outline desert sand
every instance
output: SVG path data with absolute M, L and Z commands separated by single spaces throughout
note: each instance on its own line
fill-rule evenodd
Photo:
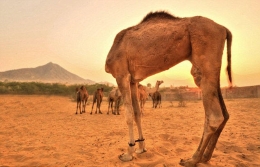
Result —
M 162 101 L 162 108 L 152 109 L 152 105 L 151 101 L 146 102 L 142 123 L 147 152 L 139 155 L 135 154 L 134 160 L 129 162 L 122 162 L 118 159 L 118 155 L 126 151 L 128 139 L 128 131 L 124 117 L 124 107 L 120 109 L 121 115 L 106 115 L 108 104 L 105 99 L 101 107 L 103 114 L 98 114 L 90 115 L 91 105 L 91 100 L 86 108 L 87 113 L 75 115 L 76 106 L 76 102 L 67 97 L 53 96 L 44 96 L 4 95 L 0 95 L 0 166 L 53 166 L 70 167 L 74 166 L 107 167 L 178 167 L 181 158 L 190 158 L 198 146 L 202 134 L 204 119 L 204 113 L 202 101 L 188 101 L 186 107 L 178 107 L 178 102 L 173 102 L 173 106 L 169 101 Z M 243 167 L 260 166 L 260 98 L 256 99 L 225 99 L 226 105 L 230 115 L 230 119 L 227 124 L 220 137 L 211 160 L 207 163 L 196 165 L 199 167 Z M 137 130 L 135 127 L 135 135 L 137 139 Z

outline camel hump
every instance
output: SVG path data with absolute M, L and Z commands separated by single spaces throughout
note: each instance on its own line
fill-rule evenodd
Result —
M 151 12 L 146 15 L 141 22 L 142 23 L 143 23 L 156 18 L 163 19 L 170 19 L 175 20 L 173 19 L 178 19 L 178 17 L 176 17 L 164 11 L 158 11 L 156 12 Z

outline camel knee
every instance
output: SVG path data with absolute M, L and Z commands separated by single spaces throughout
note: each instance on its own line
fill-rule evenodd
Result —
M 126 120 L 125 118 L 126 122 L 126 124 L 129 125 L 133 125 L 133 117 L 131 116 L 126 116 Z
M 208 128 L 209 131 L 214 133 L 223 123 L 227 121 L 223 116 L 221 117 L 210 117 L 208 121 L 208 127 L 209 129 Z
M 126 113 L 125 111 L 125 119 L 127 124 L 129 124 L 133 123 L 133 108 L 131 104 L 126 102 L 124 104 Z M 116 111 L 116 107 L 115 105 L 115 109 Z

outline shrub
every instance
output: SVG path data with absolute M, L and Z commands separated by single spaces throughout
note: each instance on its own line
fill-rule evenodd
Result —
M 0 94 L 17 94 L 34 95 L 55 95 L 68 96 L 72 97 L 76 94 L 75 93 L 76 88 L 81 86 L 83 85 L 68 85 L 57 83 L 50 83 L 30 82 L 0 82 Z M 113 88 L 103 84 L 94 84 L 92 85 L 85 85 L 89 94 L 91 95 L 95 92 L 97 88 L 103 88 L 105 93 L 111 91 L 112 89 Z

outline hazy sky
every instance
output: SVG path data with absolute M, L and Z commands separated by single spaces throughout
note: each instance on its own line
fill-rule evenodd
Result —
M 90 79 L 97 82 L 104 81 L 115 83 L 115 79 L 109 74 L 105 73 L 104 67 L 107 54 L 113 42 L 115 35 L 121 30 L 139 23 L 146 14 L 152 11 L 164 10 L 176 16 L 182 17 L 186 17 L 199 15 L 207 17 L 228 28 L 233 33 L 232 54 L 232 68 L 235 85 L 240 86 L 260 84 L 260 64 L 260 44 L 259 40 L 260 36 L 260 1 L 256 0 L 220 0 L 216 1 L 210 0 L 160 0 L 156 1 L 140 0 L 60 0 L 0 0 L 0 72 L 14 69 L 32 67 L 36 67 L 51 62 L 58 64 L 69 71 L 86 79 Z M 191 65 L 190 62 L 186 61 L 164 72 L 148 78 L 142 82 L 144 84 L 151 83 L 153 86 L 156 80 L 165 80 L 164 86 L 174 85 L 175 86 L 185 85 L 194 86 L 193 80 L 190 74 Z M 227 77 L 225 73 L 226 63 L 226 52 L 224 52 L 221 79 L 221 86 L 228 86 Z

